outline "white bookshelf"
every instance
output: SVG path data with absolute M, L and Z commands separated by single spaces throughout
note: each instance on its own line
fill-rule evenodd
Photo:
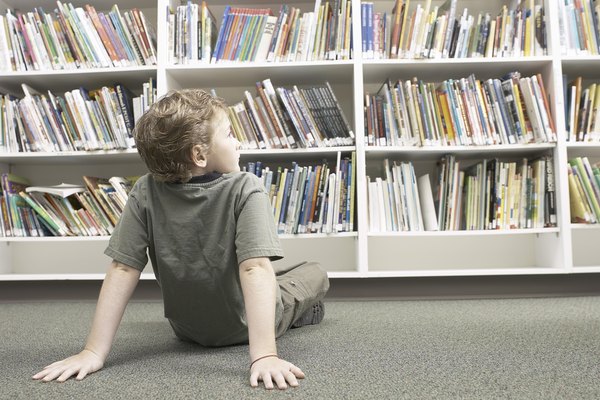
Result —
M 363 60 L 361 53 L 360 0 L 353 0 L 353 30 L 354 58 L 348 61 L 269 63 L 249 63 L 169 65 L 166 54 L 166 8 L 180 3 L 166 0 L 102 0 L 92 3 L 98 11 L 106 11 L 117 1 L 121 10 L 139 7 L 157 29 L 158 64 L 154 66 L 68 71 L 41 71 L 22 73 L 0 73 L 0 88 L 17 93 L 22 82 L 37 88 L 62 92 L 82 86 L 93 88 L 118 81 L 135 90 L 152 77 L 156 78 L 159 96 L 170 90 L 191 87 L 214 89 L 230 103 L 241 100 L 244 89 L 255 93 L 255 81 L 270 78 L 275 86 L 308 86 L 329 81 L 356 135 L 356 145 L 352 147 L 292 150 L 242 151 L 241 162 L 259 160 L 267 164 L 282 164 L 319 162 L 325 158 L 334 162 L 337 151 L 357 152 L 356 232 L 332 235 L 282 235 L 281 239 L 286 255 L 285 263 L 308 259 L 320 261 L 332 278 L 364 278 L 464 276 L 534 275 L 600 272 L 600 253 L 595 248 L 600 239 L 600 229 L 595 226 L 578 226 L 570 224 L 566 162 L 572 157 L 587 156 L 596 161 L 600 160 L 600 144 L 567 143 L 564 138 L 564 108 L 562 74 L 600 80 L 600 57 L 561 56 L 558 40 L 558 18 L 553 0 L 546 0 L 548 55 L 524 58 L 496 58 L 421 60 Z M 558 227 L 526 230 L 372 233 L 368 231 L 366 200 L 366 176 L 381 176 L 382 159 L 412 161 L 418 171 L 434 173 L 436 160 L 449 152 L 468 163 L 491 157 L 510 158 L 553 154 L 557 191 Z M 364 139 L 363 101 L 365 93 L 377 91 L 385 79 L 409 79 L 415 76 L 428 82 L 466 77 L 472 73 L 479 79 L 494 78 L 516 70 L 526 76 L 542 73 L 560 140 L 556 143 L 532 145 L 404 148 L 396 147 L 365 147 Z M 110 260 L 102 253 L 108 242 L 108 237 L 76 238 L 0 238 L 0 281 L 45 280 L 101 280 Z M 103 152 L 0 154 L 0 169 L 28 177 L 36 185 L 81 182 L 81 175 L 109 176 L 142 174 L 146 169 L 135 151 L 107 151 Z M 234 1 L 207 1 L 220 26 L 224 7 L 229 4 L 252 7 L 271 7 L 276 14 L 282 2 L 247 0 Z M 458 10 L 468 7 L 470 14 L 485 11 L 495 14 L 508 0 L 458 0 Z M 25 11 L 41 6 L 47 11 L 55 7 L 55 1 L 3 0 L 0 5 Z M 285 2 L 306 11 L 313 11 L 314 0 Z M 391 12 L 393 1 L 376 1 L 375 10 Z M 153 279 L 151 267 L 147 266 L 141 279 Z M 74 6 L 83 6 L 85 2 L 73 1 Z M 433 5 L 441 5 L 444 1 L 434 0 Z

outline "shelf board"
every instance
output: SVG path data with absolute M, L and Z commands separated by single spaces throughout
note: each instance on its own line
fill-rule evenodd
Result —
M 240 157 L 244 159 L 276 159 L 284 157 L 289 160 L 291 155 L 296 159 L 302 159 L 326 156 L 331 155 L 335 155 L 339 152 L 348 153 L 356 150 L 356 146 L 344 146 L 342 147 L 322 147 L 302 149 L 276 149 L 254 150 L 240 150 Z
M 338 271 L 328 272 L 328 277 L 332 279 L 342 279 L 349 278 L 353 279 L 364 278 L 420 277 L 459 276 L 484 276 L 507 275 L 533 275 L 556 274 L 565 274 L 570 272 L 561 268 L 535 267 L 528 268 L 482 269 L 426 270 L 371 271 L 366 272 L 350 271 Z M 61 280 L 86 281 L 98 281 L 104 279 L 106 273 L 88 273 L 78 274 L 74 273 L 46 274 L 16 274 L 6 273 L 0 275 L 0 281 L 57 281 Z M 572 271 L 577 273 L 594 272 L 600 272 L 600 267 L 577 267 Z M 140 280 L 155 280 L 154 274 L 151 272 L 147 273 L 141 273 Z
M 534 144 L 473 146 L 430 146 L 418 147 L 396 146 L 375 146 L 365 147 L 365 152 L 367 157 L 382 158 L 392 155 L 399 155 L 406 156 L 411 159 L 426 159 L 432 156 L 440 156 L 446 154 L 458 154 L 466 158 L 480 158 L 501 153 L 508 155 L 518 155 L 529 154 L 533 152 L 541 152 L 551 150 L 556 147 L 556 143 L 538 143 Z
M 83 162 L 90 163 L 110 164 L 116 162 L 141 162 L 141 159 L 136 149 L 130 149 L 126 150 L 114 150 L 59 152 L 33 152 L 11 153 L 0 153 L 0 163 L 21 164 L 78 164 Z
M 423 59 L 407 60 L 403 59 L 395 60 L 363 60 L 364 79 L 365 83 L 381 84 L 383 79 L 389 78 L 393 81 L 400 79 L 409 79 L 415 76 L 419 79 L 428 80 L 441 80 L 451 78 L 457 79 L 467 77 L 470 73 L 474 73 L 477 79 L 497 78 L 511 71 L 518 71 L 525 76 L 542 72 L 545 67 L 552 64 L 552 56 L 540 56 L 538 57 L 467 58 L 461 59 Z
M 0 242 L 19 243 L 36 243 L 47 242 L 63 243 L 76 242 L 108 242 L 111 236 L 71 236 L 67 237 L 0 237 Z M 303 234 L 280 234 L 278 235 L 281 240 L 296 240 L 317 239 L 321 240 L 326 239 L 334 239 L 356 237 L 358 236 L 358 232 L 342 232 L 329 234 L 325 233 Z
M 386 271 L 370 271 L 359 275 L 356 277 L 369 278 L 381 278 L 404 277 L 433 277 L 456 276 L 486 276 L 509 275 L 534 275 L 557 274 L 565 274 L 569 272 L 565 269 L 561 268 L 537 267 L 527 267 L 529 268 L 483 269 L 467 269 L 439 270 L 434 269 L 426 270 L 408 270 Z
M 576 157 L 596 157 L 600 158 L 600 142 L 566 142 L 567 154 L 569 159 Z
M 569 80 L 574 78 L 577 76 L 583 76 L 587 79 L 594 79 L 600 78 L 600 69 L 598 66 L 600 63 L 600 56 L 580 55 L 576 55 L 572 56 L 564 56 L 561 58 L 562 70 L 563 74 L 566 74 Z
M 596 273 L 600 272 L 600 266 L 596 265 L 597 266 L 577 266 L 573 267 L 572 272 L 575 273 Z
M 279 239 L 284 240 L 310 239 L 336 239 L 343 238 L 358 237 L 358 232 L 341 232 L 339 233 L 333 233 L 329 234 L 325 233 L 297 234 L 279 234 Z
M 194 86 L 207 88 L 234 87 L 238 86 L 247 87 L 254 87 L 255 82 L 270 78 L 275 87 L 290 85 L 311 85 L 328 81 L 332 84 L 353 82 L 354 61 L 347 61 L 284 62 L 280 63 L 250 63 L 236 62 L 212 64 L 201 64 L 175 65 L 166 67 L 167 79 L 171 78 L 180 83 L 181 87 L 189 87 Z
M 574 230 L 582 231 L 589 230 L 596 231 L 600 231 L 600 223 L 592 224 L 575 223 L 571 223 L 571 229 Z
M 557 234 L 560 232 L 560 228 L 538 228 L 534 229 L 515 229 L 493 230 L 454 231 L 416 231 L 388 232 L 368 233 L 368 238 L 382 238 L 405 237 L 458 237 L 481 236 L 505 236 L 522 235 Z
M 52 91 L 55 95 L 63 96 L 64 91 L 78 89 L 81 85 L 91 90 L 104 86 L 112 86 L 116 82 L 122 83 L 135 93 L 140 93 L 144 82 L 148 81 L 151 77 L 156 79 L 157 71 L 157 66 L 138 66 L 134 67 L 120 67 L 85 69 L 65 70 L 26 71 L 20 72 L 0 72 L 0 81 L 4 89 L 18 96 L 22 94 L 21 83 L 26 83 L 40 92 Z

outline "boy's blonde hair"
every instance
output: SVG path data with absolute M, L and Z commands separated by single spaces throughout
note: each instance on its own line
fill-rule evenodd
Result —
M 150 107 L 137 122 L 133 134 L 138 151 L 153 177 L 159 181 L 174 182 L 187 182 L 192 178 L 191 168 L 193 164 L 192 157 L 192 148 L 196 145 L 201 145 L 203 155 L 209 152 L 212 142 L 213 133 L 211 129 L 211 124 L 216 111 L 221 110 L 227 113 L 227 106 L 223 99 L 214 97 L 205 91 L 198 89 L 184 89 L 169 92 Z

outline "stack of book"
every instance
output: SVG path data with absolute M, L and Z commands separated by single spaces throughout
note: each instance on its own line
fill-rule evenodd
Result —
M 566 74 L 563 78 L 566 118 L 567 140 L 572 142 L 577 141 L 600 141 L 600 85 L 596 83 L 592 83 L 589 87 L 583 89 L 582 84 L 582 77 L 578 77 L 567 84 Z
M 571 218 L 571 222 L 576 223 L 600 223 L 600 163 L 591 164 L 587 157 L 578 157 L 569 161 L 568 166 L 568 172 Z
M 168 21 L 168 51 L 169 63 L 174 64 L 184 64 L 202 61 L 207 63 L 210 62 L 212 51 L 215 47 L 218 33 L 215 18 L 204 0 L 200 5 L 188 1 L 186 5 L 178 5 L 174 13 L 169 10 Z
M 394 163 L 391 168 L 388 160 L 384 160 L 385 179 L 378 178 L 368 183 L 369 228 L 371 232 L 420 231 L 424 230 L 433 231 L 519 229 L 554 227 L 557 223 L 554 174 L 552 157 L 545 156 L 532 160 L 522 159 L 520 163 L 486 159 L 461 171 L 459 162 L 453 155 L 442 157 L 439 166 L 436 196 L 432 195 L 430 176 L 425 174 L 417 179 L 411 162 Z
M 448 79 L 440 84 L 423 82 L 414 78 L 410 81 L 399 81 L 394 85 L 389 81 L 385 82 L 377 95 L 365 94 L 365 125 L 367 129 L 366 141 L 369 146 L 424 146 L 518 144 L 549 142 L 556 142 L 556 132 L 541 74 L 530 77 L 523 77 L 516 71 L 500 79 L 477 80 L 474 75 L 460 79 Z
M 352 232 L 354 228 L 354 223 L 356 168 L 356 159 L 354 151 L 349 159 L 338 154 L 335 170 L 331 169 L 327 162 L 314 166 L 301 166 L 294 162 L 290 169 L 279 166 L 276 170 L 263 166 L 261 162 L 251 162 L 242 169 L 252 173 L 262 179 L 271 202 L 278 233 L 283 234 Z
M 316 86 L 308 88 L 299 88 L 295 86 L 291 89 L 279 87 L 275 88 L 269 78 L 256 83 L 257 96 L 253 97 L 249 91 L 244 91 L 245 99 L 229 107 L 229 116 L 233 131 L 241 145 L 242 149 L 270 149 L 303 148 L 354 145 L 354 134 L 343 112 L 331 87 L 327 81 L 324 86 Z
M 529 0 L 513 2 L 514 6 L 503 5 L 499 13 L 495 17 L 489 13 L 480 13 L 476 16 L 469 13 L 466 7 L 460 15 L 457 6 L 457 0 L 448 0 L 439 6 L 429 0 L 417 3 L 414 9 L 410 9 L 411 0 L 397 0 L 391 13 L 374 12 L 374 2 L 361 2 L 362 53 L 365 59 L 396 59 L 488 57 L 509 57 L 540 56 L 546 54 L 546 37 L 544 9 L 540 0 Z
M 0 71 L 54 70 L 84 68 L 119 67 L 156 64 L 156 38 L 152 27 L 139 9 L 135 8 L 122 14 L 116 4 L 109 13 L 96 12 L 93 6 L 77 7 L 57 1 L 57 7 L 53 13 L 46 13 L 39 7 L 28 13 L 7 11 L 5 16 L 0 15 Z
M 596 55 L 600 54 L 600 26 L 599 22 L 600 14 L 600 4 L 595 0 L 562 0 L 558 2 L 558 13 L 560 32 L 560 42 L 562 54 L 575 55 Z
M 303 12 L 298 8 L 285 5 L 281 5 L 278 16 L 274 16 L 271 8 L 245 8 L 226 6 L 218 32 L 215 19 L 204 0 L 200 5 L 189 2 L 169 14 L 168 21 L 169 40 L 168 45 L 170 62 L 181 64 L 199 62 L 210 63 L 239 61 L 272 62 L 330 60 L 346 60 L 351 58 L 352 49 L 351 30 L 351 0 L 338 0 L 322 4 L 321 0 L 316 0 L 314 10 L 310 12 Z
M 56 96 L 49 91 L 44 95 L 25 84 L 21 85 L 25 96 L 21 100 L 11 95 L 0 95 L 1 108 L 0 113 L 0 152 L 45 152 L 124 149 L 135 148 L 135 143 L 132 134 L 137 118 L 156 100 L 156 85 L 153 78 L 143 85 L 142 96 L 135 97 L 124 85 L 118 83 L 113 86 L 89 91 L 82 87 L 64 93 L 64 97 Z
M 0 201 L 2 212 L 0 216 L 0 228 L 2 236 L 9 237 L 42 236 L 95 236 L 111 234 L 125 206 L 129 192 L 136 178 L 113 177 L 109 179 L 86 176 L 82 177 L 86 185 L 61 184 L 54 186 L 30 186 L 28 180 L 8 173 L 2 173 L 2 194 Z

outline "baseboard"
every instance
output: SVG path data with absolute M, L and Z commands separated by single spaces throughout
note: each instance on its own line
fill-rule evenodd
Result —
M 536 297 L 600 295 L 600 274 L 579 274 L 573 275 L 492 276 L 478 277 L 377 278 L 337 278 L 331 280 L 331 288 L 325 300 L 367 300 L 390 299 L 404 300 L 421 299 L 446 299 Z M 0 302 L 61 301 L 96 301 L 102 281 L 5 281 L 0 283 Z M 156 281 L 141 280 L 133 296 L 133 301 L 161 301 L 161 293 Z

